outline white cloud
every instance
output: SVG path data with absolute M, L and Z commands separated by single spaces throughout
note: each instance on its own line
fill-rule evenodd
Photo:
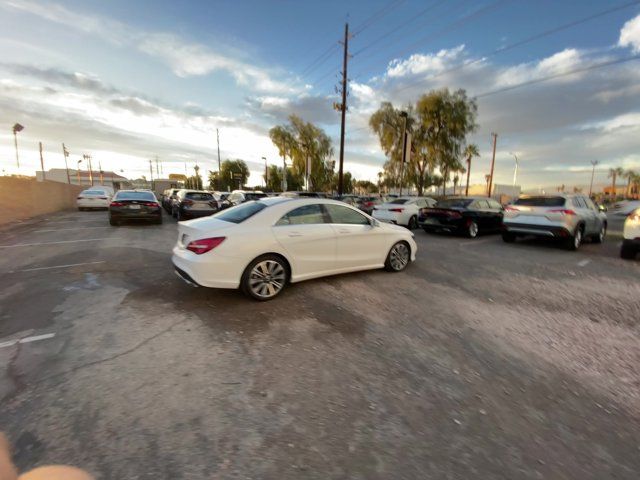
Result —
M 188 41 L 175 34 L 164 32 L 146 32 L 112 19 L 104 17 L 77 13 L 60 5 L 51 3 L 43 4 L 25 0 L 5 0 L 0 6 L 11 10 L 24 12 L 61 25 L 77 30 L 86 34 L 96 36 L 112 44 L 120 46 L 130 46 L 145 54 L 158 59 L 170 68 L 177 75 L 181 77 L 206 75 L 215 71 L 224 71 L 231 75 L 239 85 L 255 91 L 278 93 L 293 93 L 303 91 L 306 87 L 296 84 L 292 79 L 275 80 L 273 71 L 213 50 L 206 45 Z
M 520 83 L 554 75 L 566 73 L 580 66 L 584 60 L 581 52 L 575 49 L 566 49 L 536 62 L 524 63 L 504 69 L 496 78 L 496 86 L 501 87 L 516 85 Z M 576 80 L 571 76 L 557 78 L 553 81 L 562 82 L 570 82 Z
M 463 53 L 465 46 L 461 45 L 452 49 L 443 49 L 434 54 L 416 54 L 412 55 L 406 60 L 395 59 L 390 62 L 387 69 L 386 75 L 391 78 L 408 76 L 408 74 L 415 75 L 423 73 L 438 73 L 444 70 L 446 65 L 453 60 L 457 59 Z
M 640 53 L 640 15 L 639 15 L 625 23 L 621 30 L 618 45 L 624 47 L 630 47 L 634 53 Z

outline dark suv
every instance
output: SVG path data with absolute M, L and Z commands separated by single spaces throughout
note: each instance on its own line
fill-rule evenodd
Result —
M 172 211 L 172 215 L 179 221 L 211 215 L 217 212 L 219 209 L 218 203 L 213 194 L 205 191 L 191 190 L 182 189 L 178 191 L 173 201 Z

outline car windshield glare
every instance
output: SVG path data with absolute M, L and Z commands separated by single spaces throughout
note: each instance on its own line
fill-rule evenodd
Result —
M 114 200 L 133 200 L 152 201 L 156 201 L 155 196 L 150 192 L 118 192 L 114 198 Z
M 466 199 L 446 199 L 440 201 L 436 203 L 436 207 L 443 208 L 465 208 L 474 200 Z
M 239 224 L 267 207 L 265 203 L 259 201 L 251 202 L 247 202 L 223 211 L 217 214 L 213 215 L 213 218 L 224 221 Z
M 550 197 L 542 196 L 535 196 L 533 197 L 526 197 L 520 198 L 514 202 L 514 205 L 524 206 L 539 207 L 560 207 L 565 205 L 565 197 L 555 196 Z

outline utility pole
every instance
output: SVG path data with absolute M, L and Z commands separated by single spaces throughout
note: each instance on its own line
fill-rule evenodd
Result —
M 404 110 L 400 114 L 403 119 L 402 135 L 401 139 L 402 145 L 401 153 L 400 176 L 400 184 L 399 195 L 402 196 L 403 183 L 404 169 L 405 157 L 406 153 L 407 141 L 406 127 L 408 114 Z
M 217 127 L 216 129 L 217 145 L 218 163 L 218 167 L 219 179 L 220 177 L 221 167 L 220 152 L 219 135 L 219 131 Z
M 25 128 L 20 124 L 18 123 L 14 124 L 14 125 L 12 129 L 14 137 L 14 141 L 16 158 L 17 167 L 18 169 L 20 168 L 18 151 L 17 134 L 19 132 L 23 130 Z
M 471 166 L 471 155 L 469 155 L 469 157 L 467 159 L 467 176 L 466 181 L 465 196 L 467 196 L 468 198 L 469 192 L 469 185 Z
M 91 156 L 87 154 L 86 154 L 82 157 L 86 160 L 87 160 L 89 167 L 89 171 L 90 185 L 93 186 L 94 184 L 92 167 L 91 158 Z
M 101 162 L 99 159 L 99 165 L 100 183 L 102 185 L 104 185 L 104 173 L 101 166 Z
M 159 167 L 158 156 L 155 157 L 156 166 L 156 170 L 157 178 L 159 178 Z
M 149 160 L 150 176 L 150 182 L 153 182 L 153 162 L 150 158 Z
M 68 184 L 71 184 L 67 160 L 69 155 L 69 153 L 67 149 L 66 148 L 64 143 L 62 143 L 63 155 L 65 163 L 66 174 L 67 176 Z
M 45 181 L 46 179 L 44 168 L 43 153 L 43 149 L 42 142 L 39 142 L 39 151 L 41 164 L 42 174 L 42 181 Z
M 343 60 L 342 83 L 341 94 L 342 92 L 342 103 L 340 104 L 341 118 L 340 150 L 339 161 L 338 192 L 338 196 L 343 196 L 343 174 L 344 152 L 345 130 L 346 116 L 347 104 L 346 106 L 347 96 L 347 86 L 348 80 L 347 76 L 348 52 L 349 26 L 347 22 L 345 25 L 344 49 Z
M 491 197 L 491 193 L 493 184 L 493 179 L 495 162 L 496 146 L 498 133 L 492 133 L 493 141 L 493 152 L 492 157 L 491 168 L 489 178 L 488 191 L 486 196 Z
M 598 160 L 593 160 L 591 161 L 592 167 L 592 172 L 590 186 L 589 193 L 589 197 L 591 197 L 592 193 L 594 177 L 595 172 L 595 168 L 598 164 L 599 163 Z

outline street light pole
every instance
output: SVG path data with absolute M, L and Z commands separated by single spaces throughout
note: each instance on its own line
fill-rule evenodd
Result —
M 406 127 L 408 114 L 404 110 L 399 114 L 403 119 L 403 123 L 401 140 L 402 144 L 401 154 L 400 177 L 400 182 L 399 195 L 402 196 L 403 181 L 404 169 L 404 164 L 406 152 Z
M 519 162 L 518 158 L 516 154 L 512 152 L 509 153 L 514 157 L 515 161 L 515 165 L 513 181 L 513 187 L 517 186 L 516 185 L 517 178 L 517 174 Z
M 17 138 L 17 133 L 23 130 L 24 128 L 21 124 L 17 123 L 13 126 L 14 141 L 16 157 L 17 168 L 19 169 L 20 168 L 19 159 L 18 149 Z
M 81 164 L 83 160 L 81 159 L 77 161 L 77 175 L 78 185 L 82 185 L 81 181 L 80 168 L 80 162 Z
M 589 193 L 589 197 L 591 197 L 592 193 L 593 184 L 594 178 L 595 169 L 596 165 L 598 165 L 599 162 L 597 160 L 593 160 L 591 161 L 592 167 L 592 172 L 590 186 Z

